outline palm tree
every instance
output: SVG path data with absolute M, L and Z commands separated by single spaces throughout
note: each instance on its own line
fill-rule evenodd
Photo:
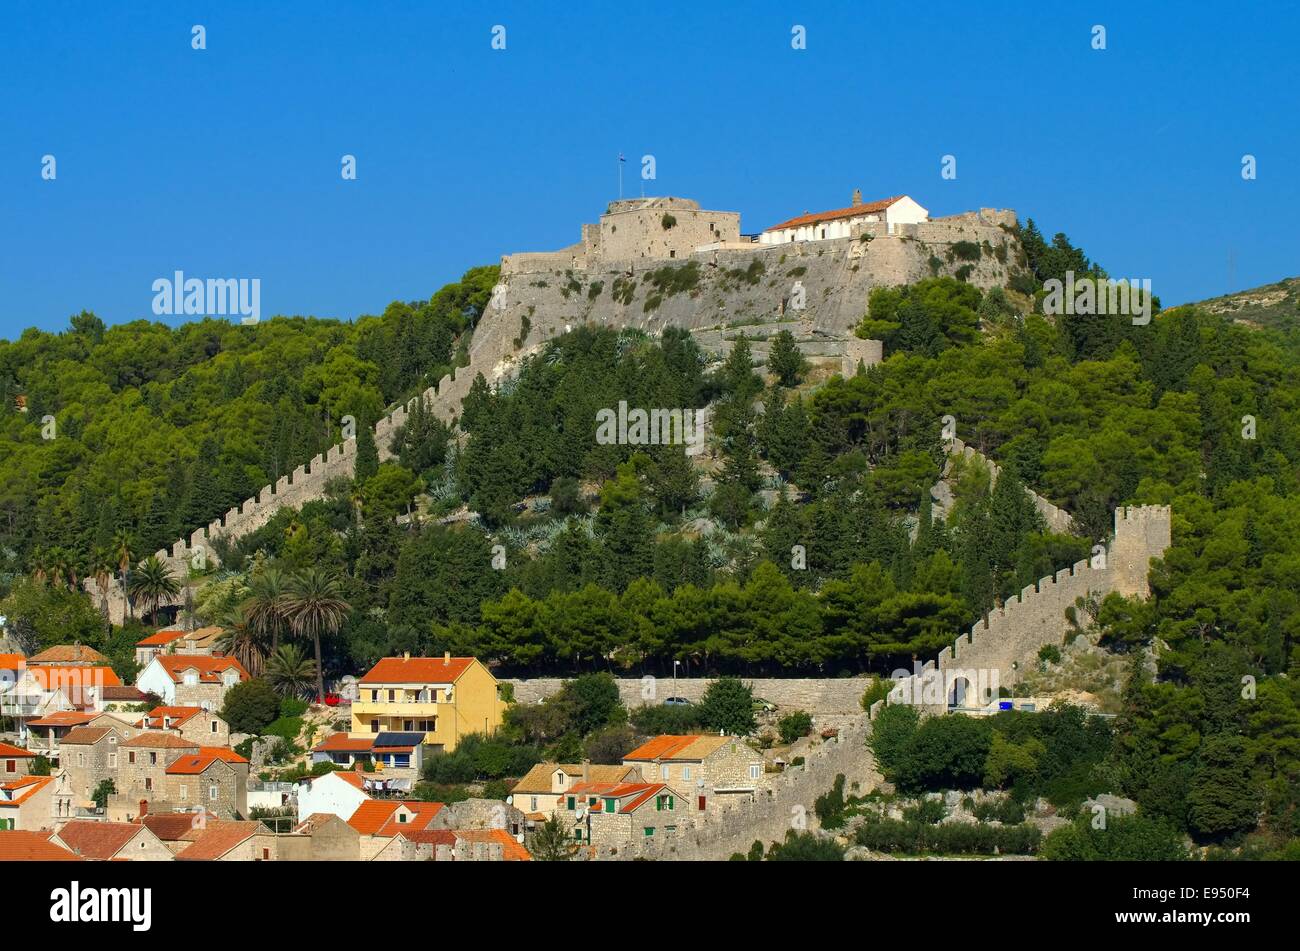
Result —
M 116 560 L 121 574 L 121 582 L 124 595 L 126 597 L 128 616 L 133 616 L 133 610 L 128 592 L 128 569 L 133 559 L 133 554 L 130 534 L 124 530 L 119 530 L 115 535 L 110 549 L 113 556 Z
M 179 592 L 180 586 L 166 565 L 153 554 L 139 564 L 136 574 L 128 580 L 128 591 L 131 596 L 141 598 L 146 606 L 151 606 L 151 623 L 156 624 L 158 611 L 163 600 L 173 597 Z
M 274 567 L 267 567 L 253 576 L 250 582 L 250 594 L 243 606 L 248 625 L 264 639 L 270 636 L 270 653 L 274 653 L 280 646 L 280 637 L 286 623 L 285 604 L 289 580 L 282 571 Z
M 321 634 L 336 634 L 352 608 L 343 598 L 338 578 L 322 568 L 312 567 L 291 578 L 284 604 L 284 613 L 294 634 L 300 638 L 311 638 L 314 648 L 318 697 L 323 699 L 325 694 L 323 679 L 321 644 Z
M 263 637 L 248 621 L 247 613 L 242 610 L 235 610 L 221 617 L 218 622 L 223 629 L 222 634 L 217 638 L 216 646 L 225 653 L 236 658 L 254 678 L 261 675 L 266 657 L 265 642 Z
M 296 644 L 286 644 L 279 647 L 267 660 L 265 670 L 265 678 L 277 692 L 283 695 L 309 699 L 313 689 L 313 682 L 317 680 L 318 665 L 304 654 Z

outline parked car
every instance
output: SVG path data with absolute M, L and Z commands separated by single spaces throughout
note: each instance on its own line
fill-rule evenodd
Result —
M 685 698 L 679 697 L 670 697 L 663 700 L 663 705 L 691 705 L 691 701 Z
M 319 696 L 314 700 L 318 704 L 323 704 L 330 707 L 338 706 L 341 702 L 341 698 L 339 694 L 331 692 L 326 694 L 323 700 Z
M 777 708 L 776 704 L 763 698 L 755 697 L 753 700 L 753 708 L 754 712 L 774 712 Z

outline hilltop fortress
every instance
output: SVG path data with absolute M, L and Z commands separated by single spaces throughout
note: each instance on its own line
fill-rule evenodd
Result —
M 815 213 L 805 212 L 757 233 L 742 233 L 740 212 L 705 210 L 696 201 L 668 196 L 612 201 L 596 224 L 581 224 L 579 242 L 557 251 L 513 253 L 502 256 L 500 280 L 469 344 L 469 363 L 421 394 L 427 405 L 444 421 L 454 421 L 476 374 L 494 384 L 515 373 L 523 358 L 541 349 L 547 341 L 581 325 L 639 328 L 656 335 L 665 327 L 685 327 L 705 350 L 723 356 L 742 332 L 751 340 L 756 360 L 765 361 L 768 337 L 788 329 L 809 359 L 832 362 L 847 374 L 883 359 L 881 342 L 853 337 L 873 288 L 917 282 L 928 276 L 953 275 L 983 289 L 1004 284 L 1023 256 L 1015 235 L 1017 220 L 1014 211 L 986 209 L 936 219 L 908 195 L 864 203 L 856 190 L 848 207 Z M 217 559 L 212 539 L 235 539 L 264 526 L 277 510 L 322 497 L 327 481 L 353 475 L 355 439 L 330 448 L 218 518 L 156 553 L 178 578 Z M 415 399 L 379 420 L 374 432 L 381 460 L 391 459 L 390 444 Z M 117 579 L 110 581 L 106 607 L 113 622 L 122 622 L 127 608 Z M 102 594 L 92 585 L 87 589 L 98 604 Z

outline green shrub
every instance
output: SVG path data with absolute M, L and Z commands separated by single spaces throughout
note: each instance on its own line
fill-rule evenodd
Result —
M 778 722 L 778 729 L 783 743 L 788 744 L 792 743 L 799 738 L 809 735 L 812 729 L 812 717 L 804 711 L 795 711 L 783 717 Z

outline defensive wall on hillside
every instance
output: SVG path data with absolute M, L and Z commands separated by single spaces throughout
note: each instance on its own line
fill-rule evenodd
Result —
M 1014 236 L 1015 212 L 989 209 L 912 224 L 874 222 L 856 226 L 850 238 L 763 245 L 740 238 L 738 213 L 703 210 L 688 199 L 658 198 L 613 202 L 598 225 L 582 225 L 580 243 L 562 251 L 503 256 L 501 280 L 469 343 L 469 363 L 422 393 L 427 406 L 446 423 L 453 420 L 478 373 L 494 385 L 517 370 L 521 358 L 539 350 L 549 340 L 580 325 L 636 327 L 658 335 L 666 325 L 692 330 L 706 349 L 725 354 L 741 331 L 756 335 L 755 356 L 766 358 L 765 327 L 777 322 L 792 329 L 806 354 L 840 360 L 845 373 L 883 359 L 879 341 L 862 341 L 852 336 L 873 287 L 913 282 L 927 276 L 968 267 L 967 281 L 981 288 L 1004 284 L 1019 251 Z M 326 482 L 353 474 L 355 440 L 336 445 L 211 522 L 156 553 L 178 579 L 187 577 L 190 565 L 217 562 L 211 541 L 219 536 L 232 541 L 260 528 L 280 509 L 322 497 Z M 392 435 L 405 421 L 414 399 L 380 419 L 374 430 L 381 460 L 389 458 Z M 699 270 L 695 287 L 676 293 L 657 291 L 670 269 L 689 265 Z M 108 586 L 107 611 L 116 624 L 126 616 L 126 601 L 115 577 Z M 948 260 L 947 249 L 960 240 L 981 247 L 978 261 Z M 92 580 L 85 587 L 98 605 L 102 595 Z M 664 215 L 671 215 L 677 223 L 665 230 Z
M 804 752 L 805 766 L 769 775 L 770 789 L 759 792 L 755 801 L 736 801 L 708 814 L 707 818 L 683 819 L 675 835 L 630 838 L 616 853 L 596 854 L 596 860 L 660 859 L 665 860 L 725 860 L 737 852 L 746 853 L 756 839 L 767 847 L 773 842 L 782 842 L 789 830 L 801 831 L 818 827 L 813 803 L 833 786 L 837 774 L 845 775 L 846 791 L 866 792 L 882 781 L 866 743 L 870 728 L 869 718 L 861 714 L 842 724 L 837 738 L 811 746 Z
M 847 677 L 843 678 L 742 678 L 746 684 L 752 685 L 755 696 L 776 704 L 782 713 L 800 709 L 818 715 L 857 715 L 862 713 L 861 699 L 872 680 L 866 677 Z M 646 704 L 657 704 L 674 695 L 697 703 L 713 680 L 709 678 L 689 677 L 648 677 L 616 677 L 621 701 L 630 709 Z M 523 703 L 536 703 L 559 692 L 564 680 L 556 678 L 507 679 L 513 687 L 515 699 Z
M 989 613 L 910 677 L 901 678 L 888 697 L 888 703 L 910 703 L 931 714 L 947 711 L 950 702 L 964 700 L 967 705 L 983 704 L 994 698 L 998 687 L 1011 687 L 1036 659 L 1040 648 L 1049 645 L 1061 646 L 1070 627 L 1066 612 L 1081 598 L 1100 600 L 1113 591 L 1125 596 L 1149 597 L 1148 575 L 1151 559 L 1161 558 L 1171 543 L 1171 509 L 1166 506 L 1135 506 L 1116 509 L 1114 537 L 1102 552 L 1029 586 Z M 870 709 L 873 718 L 887 701 L 879 701 Z

